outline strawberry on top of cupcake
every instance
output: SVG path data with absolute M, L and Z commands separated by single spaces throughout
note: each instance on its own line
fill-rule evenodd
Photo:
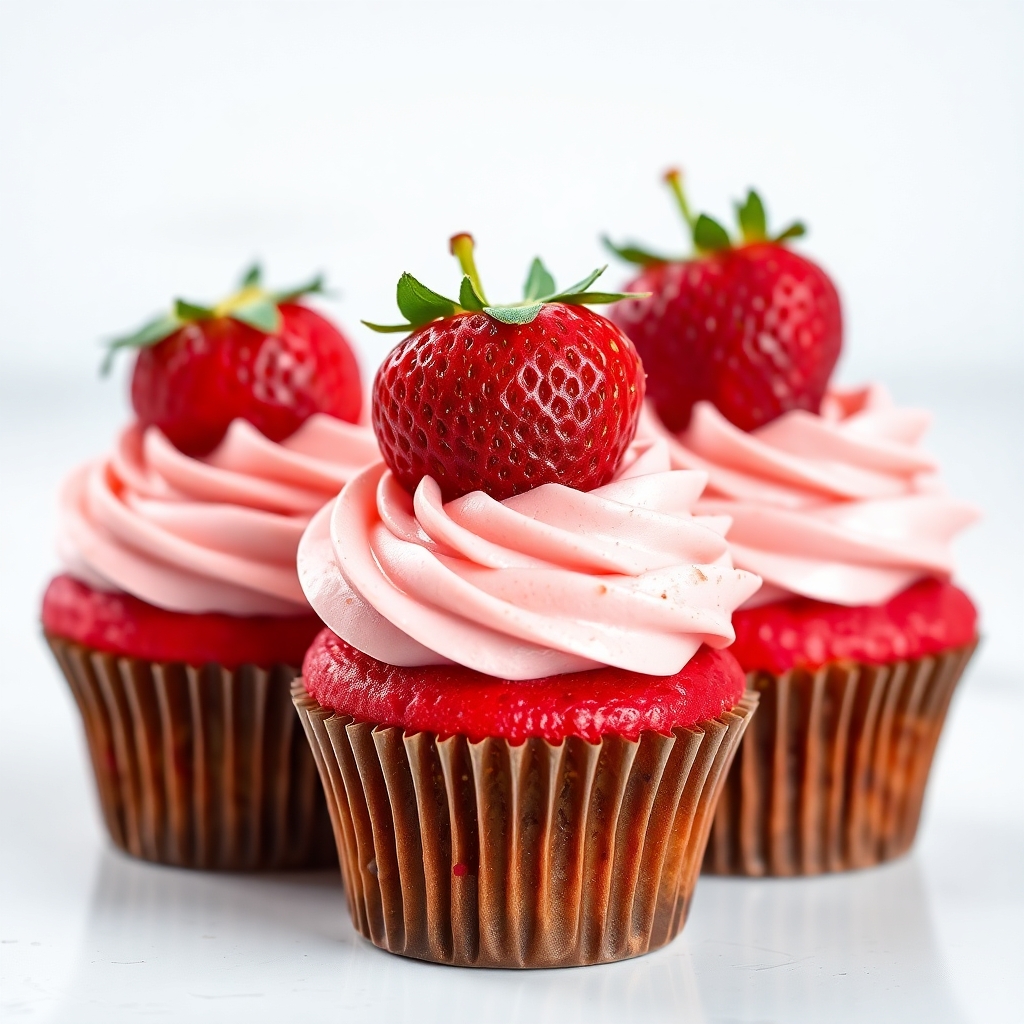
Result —
M 736 242 L 708 215 L 693 216 L 677 170 L 666 176 L 692 233 L 695 252 L 691 258 L 667 259 L 632 245 L 614 249 L 645 268 L 627 289 L 652 293 L 618 304 L 611 315 L 635 342 L 648 370 L 648 400 L 639 433 L 666 441 L 674 467 L 706 471 L 709 484 L 696 506 L 700 513 L 732 517 L 728 540 L 736 564 L 762 576 L 765 585 L 736 616 L 740 639 L 733 651 L 747 668 L 786 668 L 869 654 L 874 662 L 924 655 L 974 639 L 976 617 L 968 599 L 950 585 L 953 537 L 978 517 L 977 509 L 946 494 L 937 477 L 937 462 L 919 446 L 931 416 L 923 410 L 898 408 L 881 385 L 842 390 L 828 383 L 841 349 L 841 315 L 835 287 L 821 268 L 786 248 L 786 242 L 805 233 L 800 223 L 770 238 L 761 199 L 752 191 L 737 209 L 742 237 Z M 796 620 L 774 623 L 776 610 L 748 611 L 798 597 L 812 602 Z M 853 620 L 839 611 L 830 614 L 827 628 L 814 616 L 830 605 L 885 610 Z M 900 607 L 889 609 L 889 602 L 920 581 L 930 581 L 915 588 Z M 750 636 L 774 639 L 756 645 Z
M 363 466 L 380 457 L 371 430 L 357 423 L 362 402 L 358 368 L 349 343 L 335 326 L 300 301 L 321 289 L 320 280 L 285 292 L 267 291 L 255 266 L 233 296 L 212 308 L 178 300 L 173 311 L 111 345 L 110 356 L 123 347 L 139 350 L 130 385 L 136 420 L 123 431 L 112 452 L 73 471 L 61 492 L 59 550 L 67 572 L 53 581 L 44 599 L 43 620 L 47 632 L 118 654 L 191 663 L 298 661 L 318 625 L 299 587 L 293 563 L 299 539 L 312 514 Z
M 691 515 L 706 478 L 702 473 L 671 471 L 663 442 L 633 442 L 644 391 L 643 369 L 631 343 L 611 322 L 586 308 L 586 303 L 614 301 L 619 295 L 589 291 L 599 272 L 560 292 L 539 259 L 532 266 L 522 302 L 504 306 L 488 304 L 474 266 L 470 236 L 460 235 L 452 243 L 465 272 L 458 302 L 442 297 L 404 274 L 397 292 L 409 335 L 384 361 L 373 384 L 373 419 L 385 461 L 361 472 L 309 525 L 299 549 L 299 576 L 310 604 L 347 646 L 388 665 L 413 668 L 456 665 L 505 682 L 577 674 L 607 666 L 622 670 L 642 689 L 644 677 L 674 677 L 704 645 L 720 649 L 732 642 L 731 611 L 757 591 L 758 577 L 733 568 L 723 536 L 728 520 Z M 322 675 L 306 659 L 306 683 L 315 697 Z M 430 727 L 442 733 L 459 730 L 437 718 Z M 599 720 L 600 707 L 580 713 Z
M 636 344 L 648 374 L 648 397 L 662 421 L 672 432 L 686 428 L 695 402 L 708 400 L 731 422 L 744 430 L 753 430 L 789 410 L 800 409 L 816 413 L 841 350 L 842 318 L 838 292 L 827 274 L 813 262 L 789 249 L 787 242 L 806 234 L 800 221 L 773 235 L 768 230 L 765 208 L 757 192 L 750 190 L 743 204 L 736 204 L 741 237 L 736 243 L 716 220 L 703 213 L 695 217 L 686 196 L 680 170 L 672 169 L 665 176 L 692 238 L 693 254 L 677 257 L 658 255 L 636 245 L 616 246 L 605 238 L 605 244 L 620 257 L 643 268 L 626 290 L 650 294 L 645 298 L 619 303 L 610 315 Z
M 137 350 L 131 385 L 132 406 L 142 427 L 155 426 L 184 454 L 204 457 L 221 441 L 233 420 L 244 419 L 271 441 L 280 442 L 292 435 L 313 414 L 327 414 L 339 421 L 357 423 L 363 403 L 359 369 L 350 344 L 336 326 L 301 301 L 307 296 L 325 293 L 321 275 L 300 286 L 271 292 L 263 284 L 261 267 L 256 263 L 243 274 L 237 291 L 212 307 L 178 299 L 170 312 L 156 317 L 131 334 L 112 340 L 104 365 L 105 373 L 120 349 Z

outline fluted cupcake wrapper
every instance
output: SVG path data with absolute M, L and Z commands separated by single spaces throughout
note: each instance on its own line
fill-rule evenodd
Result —
M 296 679 L 292 695 L 313 750 L 327 794 L 351 916 L 357 930 L 376 945 L 397 954 L 458 966 L 525 968 L 585 965 L 634 957 L 668 943 L 682 928 L 699 870 L 720 787 L 758 698 L 752 693 L 719 718 L 665 735 L 645 731 L 637 742 L 610 736 L 595 744 L 572 737 L 556 745 L 534 738 L 515 746 L 502 739 L 469 740 L 359 722 L 319 705 Z
M 105 823 L 115 844 L 132 855 L 155 862 L 195 868 L 239 870 L 292 869 L 336 864 L 329 818 L 316 767 L 291 706 L 290 685 L 297 672 L 281 664 L 266 670 L 248 664 L 232 671 L 211 663 L 202 667 L 113 656 L 51 635 L 46 638 L 73 692 L 83 720 Z
M 760 695 L 759 711 L 743 740 L 719 802 L 704 862 L 704 871 L 721 874 L 794 876 L 861 868 L 887 861 L 906 852 L 915 838 L 930 767 L 952 694 L 976 647 L 976 641 L 937 656 L 878 665 L 863 663 L 833 663 L 815 671 L 795 669 L 780 675 L 756 671 L 748 674 L 748 686 Z

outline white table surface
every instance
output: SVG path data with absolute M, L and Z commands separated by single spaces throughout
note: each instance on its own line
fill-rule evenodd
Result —
M 0 380 L 0 553 L 3 559 L 0 622 L 4 670 L 0 682 L 0 1018 L 113 1023 L 152 1018 L 203 1022 L 296 1020 L 543 1021 L 829 1022 L 862 1021 L 994 1022 L 1024 1020 L 1024 673 L 1017 668 L 1024 615 L 1020 513 L 1024 500 L 1020 394 L 1024 381 L 1019 374 L 904 380 L 893 387 L 900 399 L 932 406 L 938 415 L 930 446 L 943 460 L 952 489 L 984 506 L 988 518 L 959 544 L 963 580 L 982 605 L 986 643 L 956 695 L 935 766 L 914 853 L 887 867 L 841 876 L 779 882 L 702 878 L 682 937 L 660 952 L 622 964 L 542 973 L 459 970 L 403 960 L 376 950 L 352 931 L 338 879 L 333 874 L 213 875 L 147 865 L 113 851 L 102 831 L 73 700 L 42 642 L 37 623 L 39 596 L 56 563 L 52 551 L 56 486 L 70 465 L 107 447 L 125 412 L 115 384 L 7 379 Z

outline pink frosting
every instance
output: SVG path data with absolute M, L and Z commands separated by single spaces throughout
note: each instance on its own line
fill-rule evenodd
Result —
M 707 472 L 708 487 L 694 511 L 732 517 L 729 542 L 735 564 L 760 575 L 766 584 L 747 606 L 798 595 L 849 606 L 882 604 L 925 575 L 948 579 L 953 569 L 951 539 L 980 515 L 974 507 L 949 497 L 937 481 L 935 460 L 918 445 L 931 420 L 927 411 L 897 408 L 883 387 L 829 391 L 818 415 L 795 410 L 750 433 L 737 429 L 707 401 L 695 405 L 689 427 L 676 438 L 668 432 L 649 405 L 644 411 L 639 435 L 667 440 L 673 467 Z
M 121 590 L 158 607 L 185 613 L 220 612 L 239 615 L 292 615 L 309 613 L 294 569 L 298 542 L 312 515 L 364 466 L 380 458 L 372 430 L 317 413 L 283 443 L 272 442 L 244 420 L 233 420 L 223 441 L 210 455 L 198 460 L 180 453 L 158 429 L 132 425 L 121 434 L 113 454 L 81 466 L 65 481 L 60 500 L 59 550 L 69 572 L 101 590 Z
M 707 479 L 704 473 L 670 471 L 666 445 L 656 442 L 634 443 L 615 482 L 586 493 L 552 483 L 500 502 L 477 491 L 443 505 L 436 481 L 424 477 L 413 496 L 404 491 L 382 463 L 367 468 L 346 486 L 335 502 L 315 515 L 298 548 L 299 577 L 309 602 L 332 630 L 364 653 L 395 666 L 457 663 L 505 679 L 529 679 L 609 665 L 655 676 L 677 673 L 704 642 L 720 649 L 734 640 L 730 614 L 761 585 L 756 575 L 734 569 L 724 539 L 728 519 L 690 515 Z

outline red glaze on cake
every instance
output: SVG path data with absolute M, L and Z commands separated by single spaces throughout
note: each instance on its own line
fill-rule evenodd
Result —
M 881 605 L 850 607 L 799 597 L 738 611 L 732 616 L 737 639 L 729 649 L 746 671 L 761 670 L 782 673 L 795 667 L 816 668 L 831 662 L 848 661 L 882 664 L 930 656 L 967 644 L 977 637 L 977 611 L 966 594 L 950 583 L 933 578 L 920 581 Z
M 182 662 L 193 665 L 216 663 L 230 670 L 246 663 L 267 667 L 278 663 L 297 666 L 322 624 L 315 614 L 292 616 L 241 616 L 218 613 L 189 614 L 161 609 L 125 593 L 99 591 L 68 575 L 60 575 L 51 580 L 43 598 L 42 621 L 45 632 L 111 654 L 158 662 Z
M 457 665 L 398 667 L 376 660 L 352 647 L 329 629 L 323 629 L 309 649 L 302 667 L 306 691 L 322 705 L 364 721 L 446 736 L 457 734 L 476 740 L 486 737 L 504 738 L 515 745 L 535 736 L 556 744 L 568 736 L 596 742 L 609 733 L 634 740 L 646 730 L 662 733 L 715 718 L 736 704 L 744 692 L 745 674 L 729 651 L 702 647 L 676 675 L 657 677 L 610 667 L 519 681 L 500 679 Z

